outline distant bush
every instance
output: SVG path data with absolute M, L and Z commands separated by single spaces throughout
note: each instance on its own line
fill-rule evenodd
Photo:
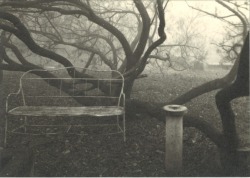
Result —
M 200 61 L 195 61 L 193 65 L 193 69 L 196 70 L 206 70 L 207 66 L 208 65 L 204 62 Z

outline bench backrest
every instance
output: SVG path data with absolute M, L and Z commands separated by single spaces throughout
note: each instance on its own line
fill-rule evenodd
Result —
M 23 101 L 25 105 L 54 105 L 63 106 L 68 105 L 72 106 L 79 105 L 99 105 L 97 106 L 106 105 L 118 105 L 121 99 L 123 92 L 124 84 L 124 80 L 123 76 L 120 72 L 113 70 L 99 70 L 89 69 L 78 67 L 66 67 L 68 68 L 52 69 L 53 70 L 45 69 L 37 69 L 28 71 L 23 74 L 20 79 L 20 91 L 22 95 Z

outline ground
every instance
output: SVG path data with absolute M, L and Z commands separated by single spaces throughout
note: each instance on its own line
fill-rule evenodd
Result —
M 97 135 L 91 135 L 87 137 L 72 136 L 65 136 L 61 135 L 55 136 L 31 137 L 15 136 L 10 138 L 10 147 L 15 149 L 31 147 L 34 157 L 34 171 L 33 176 L 56 176 L 60 177 L 67 176 L 79 176 L 83 177 L 92 176 L 98 177 L 99 176 L 117 177 L 126 176 L 149 176 L 153 177 L 168 176 L 164 168 L 164 124 L 142 112 L 135 108 L 126 113 L 126 131 L 127 141 L 124 143 L 121 135 L 112 136 Z M 131 97 L 131 98 L 149 102 L 164 102 L 169 101 L 193 87 L 215 78 L 221 77 L 226 74 L 226 70 L 212 70 L 208 71 L 190 71 L 178 72 L 168 71 L 159 74 L 148 71 L 149 77 L 136 80 Z M 179 176 L 223 176 L 220 166 L 218 150 L 214 144 L 200 132 L 193 128 L 184 128 L 183 163 L 183 171 Z M 205 119 L 216 127 L 221 129 L 221 124 L 218 111 L 217 111 L 214 97 L 217 91 L 214 91 L 203 95 L 187 103 L 188 112 Z M 245 97 L 233 101 L 233 108 L 236 113 L 237 125 L 237 130 L 243 146 L 249 145 L 249 112 L 248 108 L 249 98 Z M 17 90 L 18 86 L 17 80 L 20 75 L 9 72 L 4 72 L 4 94 Z M 239 176 L 250 176 L 249 171 Z

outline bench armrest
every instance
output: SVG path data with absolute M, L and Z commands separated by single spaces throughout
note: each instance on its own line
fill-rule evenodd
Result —
M 8 112 L 10 110 L 10 106 L 11 106 L 10 102 L 13 98 L 17 98 L 21 93 L 21 91 L 19 88 L 18 92 L 14 93 L 11 93 L 7 95 L 6 100 L 6 106 L 5 104 L 6 108 L 6 112 Z

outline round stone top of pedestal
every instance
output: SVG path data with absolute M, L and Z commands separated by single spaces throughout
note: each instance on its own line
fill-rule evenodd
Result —
M 167 105 L 162 108 L 166 111 L 167 115 L 174 116 L 178 116 L 176 117 L 180 116 L 183 116 L 187 111 L 187 107 L 180 105 Z

